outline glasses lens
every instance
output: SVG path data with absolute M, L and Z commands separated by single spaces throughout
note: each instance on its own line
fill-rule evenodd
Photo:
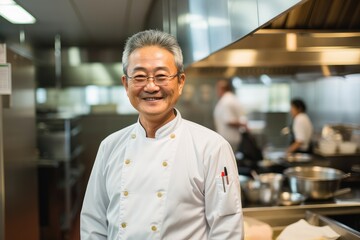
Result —
M 170 76 L 164 75 L 157 75 L 153 77 L 141 76 L 128 77 L 130 78 L 133 85 L 138 87 L 142 87 L 147 85 L 149 80 L 152 79 L 153 79 L 154 84 L 158 86 L 163 86 L 167 85 L 170 80 L 179 75 L 177 74 L 173 74 L 175 75 L 168 75 Z

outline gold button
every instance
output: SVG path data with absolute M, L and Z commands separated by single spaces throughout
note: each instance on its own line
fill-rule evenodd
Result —
M 152 226 L 151 229 L 153 231 L 157 231 L 157 227 L 156 226 Z
M 165 161 L 161 164 L 165 167 L 167 167 L 168 163 Z
M 136 134 L 131 134 L 131 138 L 134 139 L 136 138 Z
M 126 165 L 130 164 L 131 160 L 130 162 L 130 159 L 126 159 L 125 162 Z
M 128 196 L 128 191 L 124 191 L 123 194 L 124 196 Z
M 121 227 L 124 228 L 126 228 L 127 225 L 124 221 L 122 224 L 121 222 Z
M 160 198 L 164 195 L 160 192 L 158 192 L 157 195 L 158 198 Z
M 176 135 L 173 133 L 170 135 L 170 138 L 174 139 Z

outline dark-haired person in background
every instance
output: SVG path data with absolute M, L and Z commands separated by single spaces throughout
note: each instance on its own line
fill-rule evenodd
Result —
M 303 153 L 307 153 L 311 152 L 311 139 L 313 132 L 313 127 L 310 119 L 306 113 L 306 106 L 304 102 L 300 99 L 291 99 L 291 107 L 290 112 L 292 117 L 292 121 L 290 129 L 290 145 L 287 150 L 288 153 L 293 153 L 298 152 Z

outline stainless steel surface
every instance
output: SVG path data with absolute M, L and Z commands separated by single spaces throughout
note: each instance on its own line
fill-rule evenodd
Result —
M 173 26 L 169 26 L 170 32 L 175 34 L 183 48 L 185 66 L 200 60 L 236 41 L 255 31 L 263 25 L 281 14 L 295 5 L 306 1 L 297 0 L 287 1 L 244 1 L 238 0 L 216 1 L 205 1 L 207 0 L 196 1 L 170 0 L 170 5 L 176 5 L 176 8 L 170 9 L 164 13 L 170 15 L 170 19 L 176 22 L 176 30 L 170 28 Z
M 288 206 L 294 205 L 298 205 L 302 203 L 305 199 L 305 198 L 302 194 L 298 193 L 286 192 L 282 192 L 279 197 L 278 201 L 279 205 Z
M 340 32 L 305 30 L 285 30 L 261 29 L 253 34 L 224 48 L 224 49 L 199 62 L 193 64 L 192 67 L 206 67 L 229 68 L 248 67 L 269 68 L 296 66 L 302 66 L 341 65 L 356 65 L 359 63 L 360 49 L 360 32 Z M 290 48 L 290 35 L 293 38 L 294 48 Z
M 3 135 L 3 120 L 2 122 L 3 114 L 3 110 L 2 96 L 0 95 L 0 146 L 0 240 L 4 240 L 5 238 L 5 185 L 4 178 L 5 174 L 4 167 L 4 154 L 3 145 L 2 143 L 4 142 Z
M 279 232 L 289 225 L 301 219 L 306 219 L 306 211 L 312 211 L 321 214 L 349 214 L 354 213 L 360 211 L 360 202 L 356 203 L 348 203 L 312 204 L 307 205 L 285 206 L 258 207 L 248 208 L 243 208 L 243 212 L 245 216 L 252 217 L 268 224 L 272 227 L 274 231 Z
M 297 5 L 285 14 L 279 16 L 257 32 L 232 44 L 191 66 L 199 71 L 210 71 L 218 75 L 226 74 L 230 77 L 234 75 L 289 74 L 295 74 L 301 72 L 309 72 L 320 71 L 325 64 L 330 72 L 346 73 L 359 71 L 359 30 L 360 22 L 358 16 L 360 12 L 360 3 L 356 0 L 348 0 L 345 4 L 340 0 L 316 0 Z M 268 1 L 259 1 L 259 13 L 262 6 L 268 4 Z
M 40 158 L 45 159 L 56 161 L 70 161 L 81 153 L 82 146 L 79 140 L 79 135 L 81 132 L 81 125 L 79 122 L 79 117 L 38 117 L 37 122 L 37 142 L 39 150 Z
M 327 199 L 333 197 L 335 192 L 339 189 L 341 181 L 345 176 L 344 172 L 336 169 L 316 166 L 307 166 L 305 167 L 299 166 L 286 169 L 284 173 L 287 177 L 289 181 L 290 188 L 292 192 L 297 192 L 303 194 L 306 198 L 317 199 Z
M 308 211 L 307 213 L 306 211 L 306 218 L 310 224 L 316 225 L 319 226 L 328 226 L 335 231 L 341 236 L 338 240 L 356 240 L 360 239 L 360 234 L 359 230 L 357 230 L 351 227 L 333 219 L 332 220 L 332 215 L 328 216 L 325 216 L 312 211 Z M 345 214 L 342 216 L 346 216 L 356 222 L 357 221 L 358 223 L 359 213 L 359 212 L 354 211 L 356 212 L 354 212 L 350 214 Z
M 279 196 L 282 189 L 284 177 L 282 174 L 274 173 L 264 173 L 259 175 L 259 179 L 261 183 L 260 192 L 260 203 L 265 204 L 269 204 L 271 205 L 277 202 Z
M 260 200 L 260 195 L 261 185 L 260 181 L 252 180 L 250 180 L 246 182 L 241 186 L 244 194 L 246 196 L 244 196 L 246 200 L 247 201 L 251 203 L 258 203 Z
M 286 155 L 284 159 L 289 162 L 296 163 L 303 163 L 310 162 L 312 160 L 312 156 L 310 154 L 302 153 L 292 153 L 294 154 L 290 154 Z
M 12 63 L 12 91 L 10 108 L 3 109 L 2 99 L 0 99 L 0 158 L 1 173 L 0 176 L 0 212 L 1 224 L 0 239 L 20 239 L 39 240 L 38 198 L 36 154 L 35 131 L 35 100 L 34 91 L 35 87 L 33 63 L 14 52 L 8 50 L 7 55 L 7 62 Z

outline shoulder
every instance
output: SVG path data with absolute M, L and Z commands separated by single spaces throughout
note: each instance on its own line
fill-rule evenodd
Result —
M 297 121 L 301 122 L 310 121 L 310 120 L 307 114 L 305 113 L 300 113 L 300 115 L 299 113 L 295 119 Z
M 136 124 L 133 124 L 129 126 L 119 130 L 109 135 L 101 142 L 101 146 L 105 147 L 109 149 L 113 148 L 120 143 L 123 143 L 133 131 L 135 127 Z

